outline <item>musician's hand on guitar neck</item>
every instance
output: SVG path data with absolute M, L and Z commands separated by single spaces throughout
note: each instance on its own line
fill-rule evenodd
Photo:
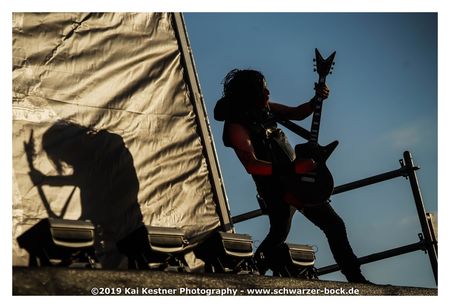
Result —
M 316 82 L 314 87 L 315 91 L 315 98 L 322 98 L 322 100 L 324 100 L 328 98 L 330 90 L 329 89 L 325 83 L 321 84 L 320 84 Z
M 315 161 L 312 159 L 296 159 L 295 162 L 295 173 L 300 174 L 307 173 L 315 169 L 317 165 Z

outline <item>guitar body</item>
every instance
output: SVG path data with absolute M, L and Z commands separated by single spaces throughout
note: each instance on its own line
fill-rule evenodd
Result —
M 326 161 L 339 143 L 335 141 L 326 146 L 322 146 L 318 144 L 307 142 L 309 143 L 300 144 L 295 147 L 295 150 L 297 159 L 312 159 L 316 162 L 317 166 L 313 171 L 303 174 L 296 175 L 291 184 L 290 190 L 296 197 L 300 201 L 307 206 L 319 204 L 329 199 L 334 189 L 334 181 L 331 173 L 326 165 Z
M 326 165 L 327 160 L 338 144 L 338 140 L 324 146 L 318 144 L 323 98 L 317 97 L 315 101 L 310 132 L 309 133 L 294 123 L 284 120 L 276 120 L 281 124 L 309 141 L 306 143 L 295 146 L 296 159 L 313 159 L 316 163 L 316 167 L 313 171 L 303 174 L 298 174 L 289 179 L 286 185 L 290 193 L 295 197 L 296 201 L 300 201 L 301 205 L 298 205 L 299 209 L 304 206 L 311 206 L 318 205 L 328 200 L 333 192 L 334 186 L 333 176 Z M 327 75 L 331 73 L 334 64 L 335 52 L 325 59 L 322 56 L 319 51 L 315 48 L 315 70 L 319 76 L 318 84 L 325 85 Z

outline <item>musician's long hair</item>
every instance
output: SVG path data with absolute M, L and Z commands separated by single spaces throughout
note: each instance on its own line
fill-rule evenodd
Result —
M 43 135 L 42 140 L 42 147 L 60 175 L 63 171 L 63 162 L 73 166 L 79 162 L 85 159 L 85 155 L 88 155 L 86 146 L 89 140 L 97 133 L 94 129 L 80 125 L 76 123 L 64 120 L 60 120 L 52 125 Z
M 263 98 L 263 91 L 265 84 L 265 78 L 263 74 L 257 70 L 247 69 L 243 70 L 239 69 L 232 69 L 225 77 L 223 81 L 223 88 L 222 97 L 216 104 L 214 111 L 214 118 L 219 121 L 222 121 L 239 114 L 246 113 L 255 109 Z

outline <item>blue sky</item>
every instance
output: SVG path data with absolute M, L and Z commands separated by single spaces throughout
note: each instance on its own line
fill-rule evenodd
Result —
M 328 165 L 334 176 L 336 186 L 399 168 L 403 151 L 408 150 L 412 152 L 415 163 L 421 167 L 417 174 L 427 212 L 437 213 L 437 14 L 430 13 L 184 13 L 185 20 L 217 150 L 232 215 L 238 215 L 258 208 L 254 184 L 231 149 L 224 147 L 221 140 L 222 124 L 211 117 L 214 104 L 221 95 L 221 82 L 226 73 L 233 68 L 250 68 L 260 70 L 265 74 L 271 93 L 271 100 L 293 106 L 311 99 L 317 75 L 313 71 L 314 48 L 318 48 L 324 56 L 336 50 L 335 70 L 327 80 L 331 93 L 323 111 L 319 143 L 326 144 L 336 139 L 341 142 L 329 160 Z M 409 184 L 403 177 L 334 196 L 331 204 L 346 222 L 350 240 L 356 254 L 361 256 L 417 242 L 421 231 Z M 363 272 L 373 282 L 409 286 L 436 287 L 428 258 L 424 252 L 415 252 L 362 266 Z M 334 263 L 323 233 L 297 212 L 288 241 L 314 245 L 318 248 L 316 265 L 320 267 Z M 236 232 L 252 234 L 256 247 L 268 232 L 268 218 L 264 216 L 236 224 Z M 339 272 L 320 277 L 331 280 L 345 280 Z M 303 139 L 289 133 L 291 144 L 304 143 Z M 310 123 L 308 119 L 297 123 L 309 130 Z

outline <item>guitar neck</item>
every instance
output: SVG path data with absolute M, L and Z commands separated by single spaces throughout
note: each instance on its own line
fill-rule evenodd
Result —
M 312 119 L 310 133 L 310 137 L 309 142 L 312 143 L 317 144 L 319 135 L 321 117 L 323 101 L 322 97 L 318 97 L 315 104 Z M 320 77 L 319 80 L 318 84 L 320 85 L 325 84 L 326 78 L 327 77 Z
M 334 64 L 334 60 L 336 52 L 333 52 L 328 58 L 324 59 L 316 47 L 315 52 L 316 56 L 314 60 L 316 62 L 315 66 L 319 76 L 318 85 L 322 86 L 325 85 L 327 75 L 330 74 Z M 314 107 L 310 134 L 311 134 L 309 142 L 314 144 L 318 144 L 318 140 L 320 125 L 321 115 L 323 102 L 323 98 L 316 98 L 316 103 Z

